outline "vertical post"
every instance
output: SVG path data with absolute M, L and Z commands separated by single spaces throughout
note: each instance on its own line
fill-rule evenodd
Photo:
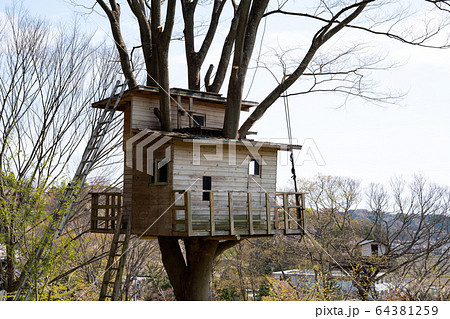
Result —
M 121 196 L 120 194 L 116 194 L 116 215 L 121 215 L 123 216 L 121 201 Z M 121 226 L 120 224 L 121 229 L 126 229 L 126 227 L 128 226 L 127 224 L 125 228 L 125 222 L 124 220 L 126 219 L 126 223 L 130 223 L 130 219 L 128 215 L 127 218 L 122 218 Z
M 267 234 L 271 234 L 272 233 L 271 226 L 270 206 L 270 200 L 269 195 L 266 191 L 265 195 L 266 203 L 266 214 L 267 230 Z
M 191 96 L 189 99 L 189 127 L 193 127 L 194 126 L 193 123 L 193 112 L 192 114 L 193 108 L 193 99 Z
M 253 221 L 252 202 L 252 200 L 251 193 L 247 193 L 248 210 L 249 224 L 249 231 L 250 235 L 252 235 L 254 234 Z
M 181 97 L 182 96 L 178 95 L 177 98 L 177 128 L 180 129 L 181 127 Z
M 177 218 L 176 209 L 175 207 L 177 203 L 176 202 L 176 192 L 173 190 L 172 189 L 171 196 L 171 202 L 174 203 L 171 210 L 172 212 L 172 233 L 175 232 L 177 232 Z M 186 231 L 186 228 L 185 229 Z
M 98 225 L 98 194 L 91 194 L 91 201 L 92 199 L 91 208 L 91 230 L 96 230 Z
M 287 193 L 283 193 L 283 213 L 285 228 L 285 234 L 288 234 L 289 224 L 289 215 L 288 202 L 288 198 Z
M 209 193 L 209 197 L 210 215 L 210 234 L 211 236 L 215 236 L 215 227 L 214 208 L 214 195 L 213 191 L 210 191 Z
M 109 207 L 110 203 L 110 199 L 108 194 L 105 194 L 105 216 L 106 218 L 105 223 L 106 229 L 114 229 L 114 222 L 111 218 L 110 210 Z
M 192 220 L 191 201 L 191 192 L 186 190 L 184 198 L 185 210 L 185 223 L 187 220 L 187 225 L 186 229 L 187 233 L 188 236 L 192 236 L 193 232 L 192 225 Z
M 235 234 L 234 223 L 233 206 L 232 192 L 228 192 L 228 203 L 229 217 L 230 231 L 230 235 L 234 235 Z
M 300 218 L 301 220 L 300 224 L 302 228 L 301 231 L 304 235 L 305 231 L 305 221 L 306 207 L 305 194 L 303 193 L 301 193 L 301 208 L 300 210 L 301 214 Z

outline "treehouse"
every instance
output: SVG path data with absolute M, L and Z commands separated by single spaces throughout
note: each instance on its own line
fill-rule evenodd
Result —
M 226 99 L 217 94 L 178 89 L 171 89 L 171 110 L 172 132 L 161 131 L 159 117 L 159 91 L 151 87 L 140 86 L 126 91 L 121 98 L 118 109 L 124 113 L 123 149 L 125 153 L 123 193 L 92 193 L 91 232 L 112 234 L 117 226 L 117 214 L 122 211 L 124 223 L 119 227 L 126 228 L 125 223 L 131 223 L 131 233 L 146 238 L 161 236 L 175 236 L 180 237 L 201 236 L 219 238 L 258 236 L 267 236 L 275 234 L 303 234 L 304 196 L 299 193 L 276 193 L 276 183 L 278 152 L 282 150 L 286 151 L 301 146 L 264 142 L 258 142 L 246 139 L 238 140 L 226 139 L 221 136 L 226 104 Z M 244 112 L 255 106 L 254 102 L 243 101 L 240 109 Z M 104 100 L 92 104 L 97 108 L 104 108 L 108 101 Z
M 357 249 L 357 253 L 359 254 L 363 257 L 381 257 L 385 255 L 387 248 L 385 247 L 387 246 L 382 243 L 378 242 L 374 240 L 366 240 L 360 243 L 359 242 Z

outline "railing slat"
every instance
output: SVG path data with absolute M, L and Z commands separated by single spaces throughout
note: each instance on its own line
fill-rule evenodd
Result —
M 215 228 L 214 209 L 214 192 L 211 191 L 209 194 L 209 198 L 210 214 L 210 230 L 211 236 L 215 236 Z
M 185 194 L 185 216 L 187 223 L 187 228 L 186 228 L 188 237 L 193 235 L 192 222 L 192 206 L 191 195 L 191 191 L 186 191 Z
M 208 201 L 198 201 L 198 194 L 203 194 L 205 190 L 191 191 L 176 190 L 172 192 L 184 193 L 184 206 L 178 203 L 172 207 L 175 217 L 176 211 L 180 212 L 184 211 L 184 221 L 181 216 L 174 218 L 173 229 L 174 234 L 184 234 L 184 236 L 223 236 L 228 235 L 233 236 L 237 234 L 244 235 L 260 235 L 264 234 L 271 235 L 277 233 L 294 234 L 303 233 L 305 202 L 303 193 L 299 193 L 299 206 L 292 202 L 292 198 L 296 193 L 292 192 L 282 193 L 277 193 L 277 198 L 272 203 L 271 194 L 262 192 L 226 191 L 207 191 L 209 194 Z M 185 224 L 185 232 L 179 229 L 180 222 Z M 300 226 L 291 229 L 294 222 Z M 290 216 L 294 210 L 296 216 Z
M 247 202 L 248 208 L 249 226 L 249 231 L 250 235 L 253 235 L 254 233 L 253 217 L 252 204 L 252 200 L 251 193 L 247 193 Z
M 287 234 L 288 233 L 289 225 L 288 205 L 288 195 L 287 193 L 283 193 L 283 213 L 285 228 L 285 234 Z
M 269 194 L 267 193 L 265 193 L 266 211 L 266 215 L 267 229 L 267 233 L 270 234 L 272 233 L 271 225 L 270 206 L 270 201 Z
M 234 223 L 233 206 L 232 192 L 228 192 L 228 203 L 229 217 L 230 231 L 230 235 L 234 235 L 235 234 Z

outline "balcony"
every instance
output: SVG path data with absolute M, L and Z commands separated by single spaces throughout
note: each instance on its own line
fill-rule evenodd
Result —
M 173 194 L 172 218 L 173 222 L 173 235 L 178 236 L 260 236 L 277 234 L 294 235 L 302 235 L 304 227 L 305 198 L 303 193 L 296 193 L 292 192 L 278 193 L 272 198 L 269 193 L 259 192 L 254 193 L 231 191 L 227 192 L 213 191 L 193 191 L 175 190 Z
M 273 196 L 263 192 L 215 191 L 196 191 L 174 190 L 172 194 L 172 205 L 168 207 L 161 207 L 157 212 L 158 216 L 152 216 L 156 219 L 167 212 L 172 212 L 172 236 L 183 237 L 201 236 L 206 237 L 215 237 L 264 236 L 277 234 L 294 235 L 303 235 L 305 210 L 305 200 L 304 193 L 297 193 L 291 192 L 277 193 Z M 123 208 L 122 203 L 122 193 L 91 193 L 91 233 L 113 233 L 116 228 L 119 214 Z M 123 233 L 127 225 L 122 225 Z M 133 211 L 130 216 L 133 218 Z

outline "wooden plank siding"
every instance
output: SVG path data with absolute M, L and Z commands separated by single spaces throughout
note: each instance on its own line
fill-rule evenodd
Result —
M 245 146 L 235 145 L 236 155 L 231 157 L 231 163 L 229 154 L 232 149 L 227 144 L 217 147 L 213 145 L 201 145 L 199 149 L 200 161 L 194 158 L 195 153 L 193 143 L 175 139 L 174 143 L 173 170 L 173 190 L 191 190 L 191 197 L 193 228 L 193 232 L 197 234 L 207 234 L 198 231 L 202 229 L 209 229 L 209 235 L 216 234 L 240 234 L 244 235 L 267 234 L 267 200 L 265 192 L 274 204 L 276 184 L 277 149 L 271 148 L 262 148 L 258 150 L 264 162 L 260 167 L 260 175 L 249 176 L 248 167 L 252 155 Z M 202 176 L 211 176 L 212 180 L 211 196 L 213 196 L 208 202 L 203 199 Z M 222 149 L 222 157 L 211 159 L 217 153 L 217 149 Z M 185 214 L 180 212 L 177 216 L 181 217 Z M 214 207 L 210 207 L 210 202 L 214 203 Z M 217 226 L 217 233 L 213 228 Z M 249 208 L 249 195 L 251 199 Z M 211 225 L 206 227 L 207 222 Z
M 154 113 L 154 109 L 159 107 L 159 100 L 157 94 L 136 94 L 132 96 L 131 106 L 132 104 L 131 119 L 131 128 L 136 129 L 149 129 L 160 130 L 160 122 Z M 211 128 L 222 128 L 225 114 L 225 105 L 199 100 L 192 105 L 192 112 L 205 115 L 205 126 Z M 171 122 L 173 128 L 178 128 L 179 124 L 181 128 L 191 127 L 190 126 L 189 98 L 183 97 L 175 97 L 171 101 Z M 180 113 L 178 110 L 178 101 L 181 102 Z

